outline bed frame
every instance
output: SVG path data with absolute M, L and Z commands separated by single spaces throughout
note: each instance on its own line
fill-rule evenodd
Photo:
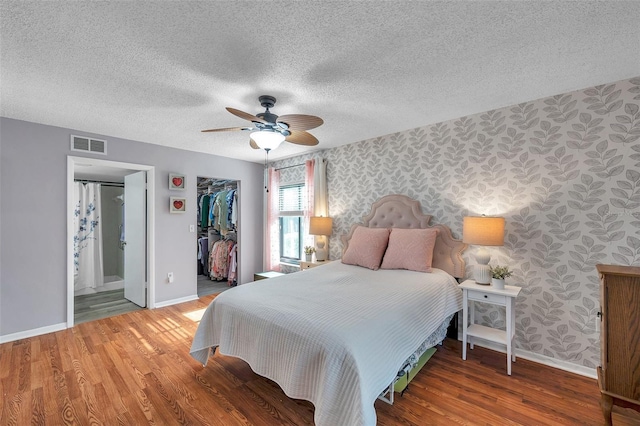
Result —
M 421 206 L 419 202 L 407 196 L 399 194 L 394 194 L 382 197 L 372 204 L 371 212 L 362 218 L 362 226 L 373 228 L 388 228 L 421 229 L 430 228 L 439 230 L 434 249 L 432 266 L 445 271 L 460 281 L 465 275 L 465 263 L 461 254 L 467 248 L 467 244 L 453 238 L 450 228 L 443 224 L 429 225 L 432 215 L 423 215 Z M 413 368 L 405 367 L 403 376 L 398 376 L 378 398 L 390 404 L 394 403 L 394 390 L 403 394 L 412 379 L 428 361 L 435 352 L 435 348 L 430 348 L 422 355 L 417 366 Z M 358 224 L 353 224 L 348 234 L 342 236 L 343 250 L 342 255 L 346 252 L 351 238 Z M 447 335 L 457 334 L 457 313 L 451 321 Z
M 432 226 L 428 225 L 433 216 L 423 214 L 421 206 L 419 202 L 405 195 L 395 194 L 384 196 L 372 204 L 371 212 L 362 218 L 362 226 L 373 228 L 392 228 L 419 229 L 430 228 L 439 230 L 434 249 L 432 266 L 444 270 L 456 278 L 465 278 L 465 263 L 461 255 L 463 251 L 467 248 L 467 244 L 453 238 L 450 228 L 446 225 L 438 224 Z M 342 235 L 343 250 L 342 255 L 346 252 L 350 239 L 358 224 L 354 224 L 347 235 Z

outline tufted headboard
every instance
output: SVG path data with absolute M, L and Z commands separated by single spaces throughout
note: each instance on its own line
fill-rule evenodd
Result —
M 445 225 L 438 225 L 428 226 L 432 216 L 423 214 L 421 206 L 419 202 L 404 195 L 395 194 L 384 196 L 372 204 L 371 212 L 362 218 L 362 225 L 372 228 L 433 228 L 439 230 L 434 249 L 432 265 L 447 272 L 457 278 L 463 278 L 465 274 L 465 263 L 461 255 L 467 245 L 453 238 L 450 228 Z M 344 255 L 355 228 L 359 225 L 355 224 L 348 234 L 341 237 Z

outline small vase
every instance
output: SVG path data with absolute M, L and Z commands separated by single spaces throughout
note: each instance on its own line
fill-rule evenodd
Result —
M 501 290 L 505 288 L 505 279 L 501 279 L 493 278 L 491 280 L 491 286 L 495 288 Z
M 312 254 L 305 254 L 305 258 L 306 262 L 311 262 L 312 260 Z

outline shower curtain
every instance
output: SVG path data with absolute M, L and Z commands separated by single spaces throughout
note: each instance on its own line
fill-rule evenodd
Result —
M 74 289 L 78 290 L 103 286 L 104 280 L 102 246 L 101 201 L 101 189 L 99 184 L 93 183 L 84 183 L 74 182 L 75 203 L 74 220 L 75 233 L 74 238 L 74 264 L 75 268 L 74 279 Z

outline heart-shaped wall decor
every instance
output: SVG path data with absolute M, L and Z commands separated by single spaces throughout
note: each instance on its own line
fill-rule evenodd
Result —
M 173 177 L 172 182 L 175 187 L 181 187 L 183 182 L 183 178 L 181 177 Z
M 181 200 L 174 200 L 173 203 L 174 208 L 177 210 L 181 210 L 183 208 L 184 204 L 185 203 Z

